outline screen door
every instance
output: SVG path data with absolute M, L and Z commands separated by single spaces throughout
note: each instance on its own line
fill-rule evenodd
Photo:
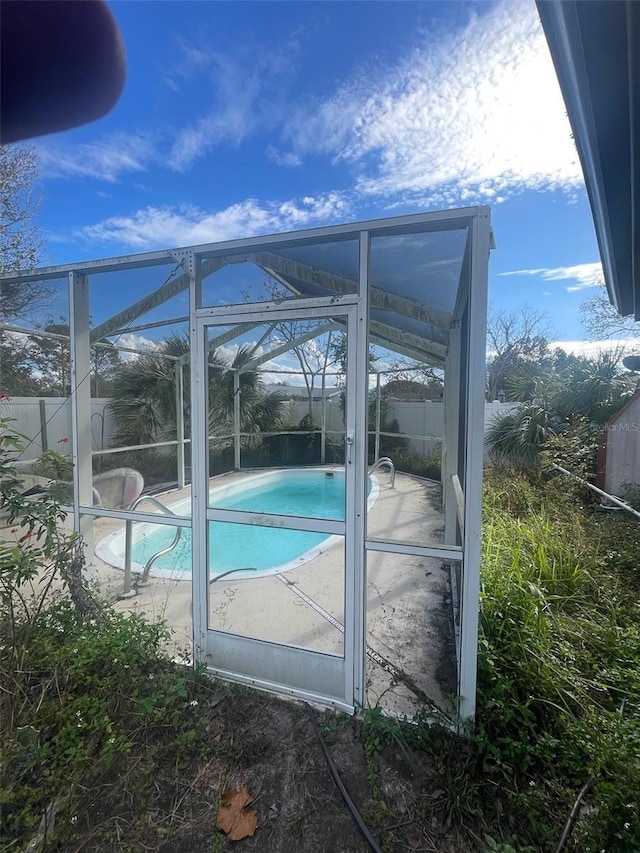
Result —
M 353 710 L 361 654 L 357 649 L 363 633 L 362 582 L 363 542 L 357 542 L 356 514 L 366 503 L 364 479 L 355 477 L 356 436 L 354 427 L 357 398 L 352 377 L 356 358 L 355 297 L 347 297 L 345 305 L 322 299 L 298 300 L 289 308 L 276 303 L 198 310 L 194 360 L 198 393 L 192 409 L 193 569 L 195 656 L 220 676 Z

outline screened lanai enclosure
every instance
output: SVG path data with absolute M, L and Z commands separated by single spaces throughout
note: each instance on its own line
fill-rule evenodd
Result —
M 26 351 L 27 379 L 6 403 L 5 414 L 22 417 L 30 405 L 36 421 L 19 465 L 36 465 L 43 449 L 69 456 L 69 523 L 84 536 L 87 571 L 122 608 L 166 619 L 180 639 L 182 657 L 201 662 L 221 677 L 351 711 L 369 703 L 403 716 L 420 712 L 453 720 L 474 715 L 478 624 L 487 268 L 492 239 L 488 207 L 414 215 L 70 264 L 1 276 L 2 288 L 36 286 L 47 293 L 52 321 L 24 316 L 2 326 L 3 341 Z

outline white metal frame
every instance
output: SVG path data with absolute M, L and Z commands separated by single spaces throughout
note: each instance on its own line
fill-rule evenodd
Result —
M 358 636 L 363 635 L 363 628 L 356 623 L 363 620 L 362 583 L 357 582 L 362 573 L 361 549 L 357 546 L 357 508 L 362 502 L 357 491 L 364 493 L 364 478 L 359 478 L 359 442 L 355 440 L 358 403 L 355 376 L 357 363 L 357 295 L 340 298 L 301 299 L 283 307 L 281 303 L 261 303 L 258 311 L 254 305 L 196 309 L 195 333 L 192 343 L 194 385 L 192 423 L 192 446 L 199 449 L 193 465 L 193 594 L 194 636 L 198 638 L 194 659 L 204 661 L 210 671 L 219 676 L 308 700 L 324 702 L 350 712 L 354 710 L 354 695 L 362 695 L 362 685 L 353 683 L 356 675 L 362 680 L 360 665 L 354 659 Z M 249 320 L 257 323 L 300 319 L 339 319 L 347 331 L 346 435 L 354 440 L 351 460 L 345 459 L 345 521 L 314 519 L 271 514 L 259 514 L 210 508 L 208 504 L 208 411 L 206 363 L 208 352 L 207 330 L 221 324 L 242 324 Z M 239 635 L 217 629 L 209 622 L 208 545 L 208 525 L 210 521 L 252 524 L 327 533 L 344 537 L 344 579 L 345 613 L 344 656 L 337 656 Z M 240 462 L 235 447 L 236 466 Z
M 92 506 L 92 464 L 90 423 L 91 416 L 90 361 L 89 330 L 90 325 L 89 302 L 89 282 L 86 276 L 71 270 L 68 275 L 70 324 L 71 383 L 72 390 L 71 399 L 74 503 L 74 529 L 82 534 L 86 547 L 92 550 L 93 542 L 91 521 L 81 515 L 80 505 Z
M 460 627 L 460 656 L 458 664 L 459 682 L 459 715 L 461 719 L 474 717 L 476 704 L 477 662 L 480 585 L 483 459 L 484 445 L 484 408 L 486 365 L 486 335 L 488 262 L 492 239 L 489 209 L 484 207 L 472 221 L 469 238 L 471 251 L 467 304 L 468 330 L 466 372 L 465 464 L 463 552 Z
M 306 309 L 327 317 L 327 303 L 337 315 L 350 314 L 349 365 L 348 408 L 355 439 L 352 472 L 354 501 L 347 501 L 348 563 L 354 567 L 345 591 L 347 613 L 352 615 L 352 631 L 345 639 L 345 659 L 349 669 L 335 705 L 349 709 L 364 701 L 366 550 L 432 556 L 451 561 L 460 568 L 459 716 L 472 717 L 475 707 L 480 559 L 480 539 L 487 264 L 489 249 L 493 247 L 488 207 L 474 207 L 311 229 L 307 231 L 228 241 L 171 251 L 167 250 L 3 274 L 0 281 L 52 280 L 68 276 L 72 364 L 72 411 L 74 474 L 74 525 L 90 542 L 92 517 L 100 515 L 126 520 L 132 513 L 91 507 L 89 346 L 104 335 L 112 335 L 152 308 L 188 288 L 190 307 L 192 420 L 195 440 L 191 440 L 193 517 L 170 521 L 183 527 L 193 524 L 194 561 L 206 566 L 207 488 L 203 401 L 206 357 L 205 326 L 240 319 L 246 327 Z M 457 298 L 447 338 L 446 317 L 397 295 L 389 297 L 388 308 L 401 306 L 403 314 L 433 323 L 434 336 L 424 358 L 446 359 L 446 454 L 443 460 L 443 490 L 446 524 L 445 544 L 417 546 L 366 539 L 366 498 L 368 353 L 369 325 L 373 340 L 382 331 L 369 321 L 369 305 L 383 307 L 388 295 L 371 287 L 369 272 L 370 237 L 466 228 L 470 229 Z M 257 255 L 273 249 L 344 240 L 359 240 L 359 294 L 343 293 L 351 286 L 337 281 L 335 295 L 324 300 L 293 299 L 289 302 L 202 308 L 202 279 L 243 254 Z M 89 316 L 88 281 L 92 274 L 171 265 L 183 271 L 170 277 L 155 291 L 91 330 Z M 194 574 L 194 645 L 196 660 L 208 653 L 207 601 L 208 591 L 204 571 Z M 324 678 L 318 669 L 313 687 L 289 692 L 324 702 L 332 702 L 334 672 Z M 394 329 L 387 345 L 415 356 L 421 341 Z M 269 689 L 282 689 L 287 679 L 272 666 L 269 674 L 244 679 Z M 135 513 L 136 521 L 151 517 L 158 525 L 169 521 L 153 514 Z M 179 425 L 176 443 L 182 451 L 186 440 Z M 264 644 L 266 660 L 273 652 L 272 644 Z M 235 678 L 232 665 L 221 674 Z M 157 325 L 152 323 L 131 327 L 140 329 Z M 184 468 L 181 464 L 179 480 L 184 483 Z M 180 387 L 180 364 L 176 370 Z M 460 393 L 459 379 L 466 390 Z M 252 646 L 248 639 L 244 653 Z

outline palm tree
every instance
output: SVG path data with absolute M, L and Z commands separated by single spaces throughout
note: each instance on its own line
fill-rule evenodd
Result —
M 558 395 L 555 403 L 558 413 L 566 419 L 570 419 L 575 415 L 581 415 L 593 423 L 603 426 L 633 392 L 633 379 L 629 375 L 621 374 L 619 368 L 621 353 L 601 353 L 597 359 L 582 359 L 572 365 L 566 385 Z
M 495 421 L 490 425 L 485 434 L 485 443 L 494 459 L 506 461 L 519 468 L 535 467 L 539 462 L 540 452 L 549 437 L 560 432 L 562 425 L 558 418 L 541 406 L 529 401 L 515 411 Z
M 604 424 L 623 404 L 633 391 L 632 382 L 618 368 L 620 353 L 602 353 L 595 359 L 573 358 L 561 373 L 531 367 L 514 375 L 511 386 L 512 399 L 523 401 L 522 406 L 516 411 L 494 422 L 486 432 L 485 443 L 493 457 L 519 467 L 537 466 L 540 461 L 540 452 L 551 437 L 571 434 L 589 442 L 589 448 L 594 449 L 597 429 L 588 428 L 589 424 L 597 426 Z
M 116 422 L 115 438 L 118 446 L 144 444 L 174 439 L 176 435 L 176 379 L 175 358 L 189 354 L 188 336 L 175 334 L 168 337 L 156 351 L 144 354 L 134 361 L 121 365 L 113 379 L 114 390 L 111 406 Z M 231 363 L 214 351 L 209 356 L 209 424 L 211 434 L 229 434 L 232 430 L 234 407 L 234 373 L 239 370 L 241 432 L 267 432 L 280 424 L 285 399 L 277 392 L 265 393 L 261 374 L 253 362 L 250 347 L 244 346 L 239 348 Z M 185 369 L 185 435 L 190 434 L 189 399 L 189 365 Z
M 176 438 L 176 390 L 175 358 L 185 355 L 190 351 L 187 335 L 173 334 L 161 344 L 158 350 L 140 355 L 137 359 L 121 364 L 113 377 L 113 393 L 110 407 L 116 420 L 115 441 L 118 446 L 144 444 Z M 188 399 L 185 403 L 185 412 L 189 410 Z
M 281 392 L 266 392 L 261 373 L 253 366 L 254 358 L 251 354 L 251 346 L 241 346 L 230 364 L 215 353 L 209 357 L 209 420 L 210 434 L 214 435 L 227 428 L 233 420 L 234 410 L 234 374 L 239 371 L 240 407 L 240 428 L 242 433 L 255 432 L 264 432 L 280 424 L 284 400 Z

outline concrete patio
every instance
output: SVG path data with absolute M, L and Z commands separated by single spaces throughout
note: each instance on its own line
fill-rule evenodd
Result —
M 367 701 L 397 714 L 412 714 L 433 704 L 450 712 L 455 692 L 456 672 L 453 615 L 449 565 L 443 560 L 369 550 L 367 560 Z M 344 595 L 344 550 L 339 542 L 315 558 L 285 573 L 238 581 L 229 576 L 210 584 L 209 627 L 260 639 L 337 655 L 343 655 Z M 441 484 L 398 472 L 393 490 L 386 472 L 378 474 L 379 495 L 368 515 L 368 538 L 421 545 L 442 543 Z M 123 571 L 112 568 L 92 553 L 87 555 L 90 574 L 120 611 L 142 613 L 149 618 L 164 620 L 172 633 L 169 651 L 179 657 L 192 657 L 191 581 L 153 577 L 132 598 L 116 599 L 123 588 Z M 94 544 L 123 526 L 123 522 L 98 517 L 94 523 Z M 189 496 L 189 488 L 155 496 L 168 507 Z M 226 474 L 212 479 L 211 486 L 232 483 L 248 472 Z M 149 512 L 152 507 L 143 505 L 140 509 Z

